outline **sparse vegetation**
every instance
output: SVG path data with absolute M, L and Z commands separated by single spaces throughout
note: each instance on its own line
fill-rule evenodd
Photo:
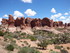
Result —
M 38 46 L 42 47 L 42 49 L 46 49 L 46 48 L 48 44 L 46 40 L 42 40 L 39 44 L 38 42 Z
M 61 46 L 57 46 L 56 44 L 55 49 L 61 49 Z
M 28 45 L 28 42 L 26 41 L 23 42 L 27 45 Z
M 68 51 L 64 49 L 63 49 L 59 51 L 61 51 L 61 53 L 68 53 Z
M 66 52 L 67 53 L 67 50 L 69 50 L 70 49 L 70 47 L 67 47 L 67 48 L 63 48 L 63 46 L 59 46 L 59 44 L 66 44 L 66 43 L 70 43 L 70 33 L 65 32 L 64 34 L 55 34 L 51 32 L 47 32 L 43 30 L 35 30 L 33 35 L 27 34 L 26 33 L 22 33 L 22 32 L 18 31 L 17 32 L 14 32 L 12 33 L 12 32 L 8 32 L 7 30 L 6 32 L 2 32 L 2 31 L 0 31 L 0 36 L 4 37 L 5 42 L 7 42 L 7 43 L 11 43 L 6 46 L 6 48 L 8 51 L 13 51 L 15 47 L 16 49 L 18 49 L 19 51 L 18 53 L 41 53 L 38 51 L 39 50 L 42 49 L 42 50 L 48 50 L 46 49 L 48 44 L 49 45 L 50 44 L 51 45 L 51 44 L 55 44 L 56 46 L 54 46 L 55 47 L 55 49 L 57 49 L 60 50 L 63 53 L 63 52 Z M 31 44 L 28 44 L 30 42 L 24 41 L 25 42 L 21 41 L 21 44 L 22 46 L 25 46 L 25 43 L 27 47 L 23 47 L 23 48 L 21 47 L 16 44 L 16 40 L 20 40 L 20 39 L 30 39 L 32 41 L 36 42 L 37 40 L 39 41 L 38 44 L 37 43 L 38 47 L 34 47 L 33 49 Z M 59 52 L 53 51 L 53 49 L 52 50 L 50 50 L 50 53 L 59 53 Z M 60 30 L 64 30 L 64 29 L 60 29 Z M 16 40 L 13 39 L 16 39 Z M 31 45 L 31 48 L 30 45 Z M 66 50 L 66 49 L 68 49 Z M 38 50 L 37 49 L 38 49 Z
M 22 48 L 17 52 L 20 53 L 42 53 L 37 50 L 33 48 L 28 47 L 24 47 Z
M 0 31 L 0 36 L 4 36 L 4 32 Z
M 31 41 L 36 41 L 38 39 L 36 37 L 32 36 L 30 36 Z
M 68 50 L 70 50 L 70 47 L 67 47 Z
M 58 53 L 60 52 L 54 51 L 50 51 L 50 53 Z
M 14 46 L 10 44 L 9 43 L 6 47 L 7 50 L 12 51 L 14 50 Z

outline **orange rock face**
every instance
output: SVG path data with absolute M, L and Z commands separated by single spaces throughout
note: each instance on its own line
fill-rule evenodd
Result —
M 68 26 L 70 26 L 70 23 L 68 23 Z
M 62 27 L 63 26 L 63 22 L 61 21 L 57 21 L 59 22 L 54 22 L 53 25 L 53 27 L 60 27 L 58 26 Z
M 63 22 L 62 21 L 58 21 L 60 27 L 61 26 L 62 27 L 63 26 Z
M 51 23 L 49 18 L 46 17 L 42 19 L 42 26 L 46 26 L 51 27 Z
M 15 21 L 15 25 L 16 27 L 21 25 L 20 20 L 20 18 L 18 16 Z
M 9 15 L 8 24 L 10 26 L 14 26 L 15 21 L 12 15 Z
M 3 18 L 1 22 L 4 26 L 5 25 L 8 24 L 8 20 Z
M 53 27 L 57 27 L 61 26 L 62 27 L 63 26 L 68 27 L 66 26 L 70 26 L 70 23 L 66 24 L 62 24 L 64 23 L 61 21 L 56 22 L 52 20 L 50 20 L 50 19 L 46 17 L 42 19 L 37 18 L 33 19 L 28 17 L 27 18 L 21 17 L 22 18 L 17 17 L 15 20 L 12 15 L 9 15 L 9 19 L 2 19 L 2 21 L 1 21 L 3 25 L 9 24 L 7 25 L 10 27 L 14 27 L 12 26 L 19 27 L 17 26 L 21 27 L 21 29 L 25 28 L 26 27 L 32 27 L 32 28 L 37 26 L 38 27 L 44 26 Z
M 30 28 L 31 24 L 30 24 L 33 19 L 28 17 L 25 19 L 25 23 L 27 27 L 28 25 Z
M 32 28 L 36 26 L 39 27 L 41 27 L 42 26 L 41 19 L 33 19 L 30 24 L 31 24 L 31 26 Z

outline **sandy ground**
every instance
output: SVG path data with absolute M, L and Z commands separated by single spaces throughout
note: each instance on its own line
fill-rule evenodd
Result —
M 27 27 L 23 30 L 22 31 L 19 27 L 15 28 L 17 27 L 10 27 L 9 30 L 10 32 L 19 31 L 29 34 L 34 34 L 31 29 L 30 27 Z
M 38 41 L 32 41 L 29 39 L 22 39 L 18 41 L 18 39 L 16 44 L 22 47 L 22 43 L 25 41 L 27 41 L 29 45 L 30 43 L 31 47 L 39 47 L 37 45 Z M 39 50 L 43 53 L 49 53 L 49 52 L 51 49 L 55 51 L 60 52 L 60 50 L 54 48 L 55 45 L 53 43 L 52 45 L 48 45 L 47 48 L 47 50 Z M 58 46 L 62 46 L 70 53 L 70 50 L 67 50 L 67 47 L 70 47 L 70 43 L 66 44 L 61 44 Z M 26 46 L 25 43 L 24 45 Z
M 38 47 L 37 44 L 39 41 L 32 41 L 29 39 L 19 39 L 21 40 L 13 39 L 16 40 L 16 44 L 21 47 L 26 46 L 28 46 L 23 42 L 25 41 L 30 45 L 32 46 L 30 47 Z M 50 50 L 52 49 L 52 50 L 60 52 L 60 50 L 54 49 L 54 45 L 55 46 L 53 43 L 52 45 L 48 45 L 46 50 L 38 50 L 41 51 L 43 53 L 49 53 Z M 8 51 L 4 49 L 3 44 L 3 42 L 1 42 L 3 39 L 3 37 L 0 37 L 0 53 L 7 53 Z M 68 47 L 70 47 L 70 43 L 66 44 L 60 44 L 60 46 L 62 46 L 66 49 Z M 16 51 L 11 53 L 16 53 L 17 51 L 18 50 L 13 50 Z M 70 50 L 66 50 L 69 52 L 70 53 Z M 5 43 L 4 42 L 4 44 L 5 44 Z

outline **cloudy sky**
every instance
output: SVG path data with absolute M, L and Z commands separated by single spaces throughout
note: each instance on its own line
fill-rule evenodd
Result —
M 15 17 L 13 18 L 19 17 L 23 17 L 21 16 L 25 17 L 38 18 L 42 18 L 47 17 L 56 21 L 63 21 L 64 23 L 67 22 L 67 23 L 70 22 L 70 0 L 0 0 L 0 20 L 1 22 L 2 18 L 7 18 L 9 14 L 11 14 Z

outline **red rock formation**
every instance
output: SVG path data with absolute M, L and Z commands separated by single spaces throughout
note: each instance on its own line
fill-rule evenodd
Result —
M 5 25 L 8 24 L 8 20 L 3 18 L 1 22 L 4 26 Z
M 18 16 L 15 21 L 15 25 L 16 27 L 21 25 L 20 18 Z
M 46 26 L 51 27 L 51 23 L 49 18 L 46 17 L 42 19 L 42 26 Z
M 64 26 L 65 28 L 69 26 L 68 25 L 66 22 Z
M 68 26 L 70 26 L 70 23 L 68 23 Z
M 53 27 L 58 27 L 59 25 L 59 23 L 58 22 L 54 22 L 53 25 Z
M 32 20 L 31 18 L 27 17 L 25 20 L 26 27 L 27 26 L 31 26 L 31 24 L 30 24 Z
M 13 26 L 14 26 L 15 21 L 12 15 L 9 15 L 8 25 L 12 27 Z
M 12 15 L 9 15 L 9 19 L 2 19 L 2 21 L 1 21 L 3 25 L 9 24 L 7 25 L 10 27 L 14 26 L 17 27 L 18 26 L 22 29 L 26 27 L 27 26 L 28 27 L 32 27 L 32 28 L 36 26 L 39 27 L 44 26 L 53 27 L 57 27 L 61 26 L 61 27 L 63 26 L 68 27 L 66 26 L 70 26 L 70 23 L 66 24 L 68 23 L 65 23 L 65 26 L 62 21 L 54 22 L 56 21 L 50 20 L 50 19 L 46 17 L 42 19 L 36 19 L 38 18 L 33 19 L 28 17 L 27 18 L 21 17 L 22 18 L 17 17 L 14 21 L 14 19 Z
M 60 27 L 61 26 L 62 27 L 63 26 L 63 22 L 62 21 L 58 21 Z
M 52 28 L 53 26 L 54 21 L 52 20 L 49 21 L 51 22 L 50 25 Z
M 41 21 L 41 19 L 33 19 L 30 24 L 31 24 L 31 26 L 32 28 L 36 26 L 39 27 L 41 27 L 42 26 Z
M 23 17 L 21 17 L 20 22 L 21 25 L 20 26 L 21 29 L 24 29 L 26 26 L 25 22 L 25 18 Z
M 25 18 L 23 17 L 21 17 L 20 20 L 21 25 L 25 25 Z

